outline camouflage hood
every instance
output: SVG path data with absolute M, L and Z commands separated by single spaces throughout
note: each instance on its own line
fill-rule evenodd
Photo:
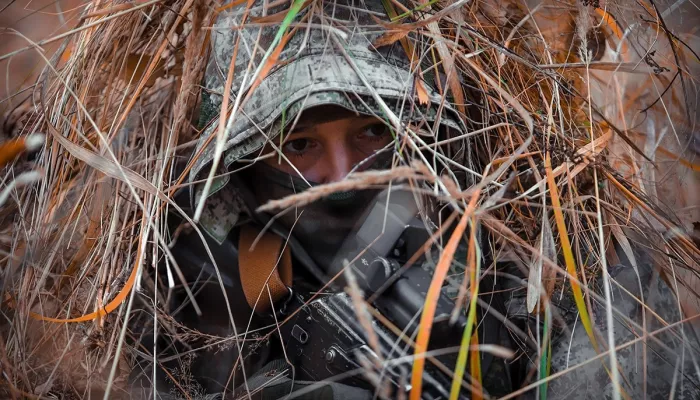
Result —
M 225 172 L 233 163 L 263 147 L 266 141 L 274 137 L 301 111 L 315 106 L 332 104 L 387 120 L 388 112 L 396 115 L 404 128 L 408 124 L 432 128 L 431 123 L 439 122 L 461 131 L 463 127 L 457 114 L 436 90 L 444 79 L 434 73 L 436 67 L 417 62 L 411 65 L 405 49 L 411 49 L 415 60 L 432 60 L 429 50 L 408 35 L 402 40 L 385 40 L 397 32 L 385 29 L 391 21 L 381 0 L 355 1 L 351 0 L 307 1 L 285 30 L 284 23 L 292 3 L 255 1 L 251 7 L 244 4 L 222 11 L 212 30 L 212 50 L 205 76 L 205 89 L 201 108 L 200 125 L 204 129 L 197 151 L 205 147 L 191 171 L 190 180 L 202 179 L 207 175 L 213 158 L 220 111 L 230 64 L 235 68 L 229 96 L 229 114 L 226 121 L 225 140 L 221 172 Z M 200 220 L 205 230 L 220 242 L 236 221 L 242 208 L 233 188 L 214 197 L 229 181 L 228 176 L 217 180 L 210 191 L 205 213 Z M 196 186 L 194 200 L 198 202 L 203 185 Z M 264 79 L 253 79 L 256 73 L 263 73 L 272 65 Z M 428 101 L 421 105 L 417 99 L 417 89 Z M 278 49 L 282 49 L 274 63 L 267 53 L 275 54 Z M 377 96 L 386 104 L 378 103 Z

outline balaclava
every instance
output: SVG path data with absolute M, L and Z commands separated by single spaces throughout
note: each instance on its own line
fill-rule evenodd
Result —
M 343 243 L 356 228 L 363 214 L 372 204 L 375 197 L 379 193 L 379 189 L 364 189 L 360 190 L 350 190 L 331 193 L 326 197 L 302 207 L 293 207 L 276 214 L 274 218 L 296 238 L 316 264 L 325 272 L 336 257 L 336 253 Z M 251 170 L 251 186 L 257 204 L 261 204 L 301 192 L 319 184 L 278 170 L 264 163 L 256 163 Z M 377 155 L 371 162 L 370 169 L 385 169 L 390 161 L 391 152 L 384 152 Z

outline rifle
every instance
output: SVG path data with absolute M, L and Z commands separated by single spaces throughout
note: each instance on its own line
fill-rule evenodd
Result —
M 287 356 L 294 367 L 294 379 L 314 381 L 336 381 L 353 386 L 364 387 L 393 398 L 399 393 L 409 393 L 414 338 L 427 292 L 433 276 L 419 262 L 406 266 L 408 260 L 430 238 L 422 222 L 417 218 L 415 201 L 409 192 L 384 192 L 366 215 L 356 235 L 346 241 L 329 275 L 337 275 L 339 265 L 350 268 L 367 300 L 367 306 L 373 315 L 371 326 L 379 343 L 378 349 L 370 346 L 366 329 L 359 320 L 351 296 L 342 291 L 318 296 L 308 303 L 302 295 L 295 295 L 296 312 L 293 318 L 281 327 Z M 449 321 L 456 304 L 442 292 L 437 303 L 428 352 L 436 355 L 428 357 L 423 375 L 423 399 L 448 398 L 458 351 L 466 320 L 461 313 L 455 321 Z M 383 360 L 384 364 L 373 372 L 369 365 L 377 365 Z M 356 260 L 352 264 L 342 263 L 342 258 Z
M 366 330 L 358 320 L 352 300 L 344 291 L 345 284 L 342 273 L 334 286 L 335 292 L 314 296 L 294 291 L 284 308 L 286 313 L 295 312 L 293 317 L 279 328 L 287 357 L 294 367 L 292 379 L 306 381 L 334 381 L 372 390 L 389 385 L 392 395 L 409 392 L 414 339 L 426 295 L 432 279 L 432 272 L 423 268 L 423 259 L 407 266 L 407 262 L 431 236 L 420 217 L 411 191 L 391 191 L 379 195 L 376 202 L 361 220 L 355 234 L 344 243 L 327 272 L 329 277 L 336 276 L 346 264 L 345 259 L 354 261 L 349 265 L 374 317 L 372 321 L 372 328 L 379 341 L 379 355 L 369 345 Z M 458 349 L 467 319 L 461 313 L 455 321 L 449 321 L 456 304 L 442 292 L 438 299 L 428 348 L 430 356 L 426 362 L 423 377 L 423 399 L 448 398 Z M 199 239 L 185 235 L 178 238 L 180 245 L 172 250 L 181 262 L 196 266 L 214 275 L 214 268 L 201 253 Z M 237 250 L 232 246 L 210 246 L 217 259 L 238 259 Z M 384 359 L 383 368 L 373 375 L 367 373 L 366 362 L 374 363 Z M 221 278 L 225 286 L 235 291 L 240 289 L 226 273 L 222 273 Z M 482 370 L 487 372 L 492 355 L 482 353 Z M 498 335 L 482 335 L 485 342 Z M 470 386 L 464 382 L 462 393 L 467 393 Z

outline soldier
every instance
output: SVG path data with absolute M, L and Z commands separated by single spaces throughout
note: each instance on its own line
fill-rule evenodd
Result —
M 447 176 L 463 191 L 475 181 L 474 145 L 463 133 L 472 130 L 470 115 L 461 115 L 440 91 L 448 78 L 423 61 L 426 50 L 413 40 L 380 46 L 388 11 L 380 0 L 336 2 L 312 2 L 299 13 L 285 31 L 280 26 L 289 5 L 256 1 L 252 6 L 242 5 L 221 12 L 212 31 L 213 49 L 206 72 L 200 122 L 204 132 L 197 152 L 197 162 L 191 172 L 192 188 L 189 198 L 192 214 L 201 211 L 199 227 L 204 234 L 204 243 L 196 232 L 179 229 L 173 252 L 190 285 L 190 293 L 177 293 L 171 305 L 171 314 L 178 323 L 204 337 L 230 337 L 224 341 L 200 339 L 195 347 L 185 347 L 176 335 L 160 334 L 157 349 L 162 360 L 156 382 L 140 378 L 139 384 L 154 387 L 162 393 L 181 390 L 204 394 L 252 395 L 266 399 L 281 398 L 306 388 L 306 397 L 336 399 L 370 399 L 374 391 L 333 381 L 322 384 L 293 379 L 292 368 L 273 326 L 290 313 L 295 295 L 309 295 L 335 286 L 326 286 L 343 266 L 338 262 L 349 255 L 338 253 L 391 179 L 376 185 L 353 185 L 303 205 L 286 207 L 282 212 L 259 212 L 261 205 L 329 183 L 343 182 L 350 173 L 387 171 L 390 166 L 408 165 L 418 158 L 438 176 Z M 505 395 L 538 380 L 536 331 L 540 328 L 525 308 L 523 272 L 505 265 L 498 271 L 508 278 L 495 280 L 485 277 L 480 284 L 492 293 L 479 313 L 482 342 L 493 343 L 521 352 L 515 361 L 494 357 L 483 365 L 484 393 L 494 396 Z M 650 398 L 669 394 L 673 385 L 680 397 L 697 395 L 697 374 L 684 366 L 693 356 L 688 352 L 680 358 L 674 354 L 687 339 L 676 331 L 667 331 L 668 341 L 647 340 L 651 349 L 646 355 L 647 374 L 636 368 L 642 359 L 636 346 L 618 352 L 624 392 L 636 398 L 645 386 Z M 553 308 L 560 324 L 553 342 L 551 375 L 597 356 L 578 320 L 567 297 Z M 612 393 L 606 357 L 559 376 L 547 384 L 549 398 L 594 398 Z M 648 306 L 668 322 L 680 320 L 672 314 L 673 295 L 646 263 L 637 271 L 622 267 L 613 270 L 623 288 L 639 297 L 641 284 Z M 627 293 L 617 289 L 615 306 L 628 318 L 619 317 L 615 330 L 620 346 L 640 334 L 642 306 Z M 451 210 L 450 202 L 416 195 L 417 214 L 429 234 L 433 234 Z M 220 133 L 224 142 L 216 177 L 210 187 L 204 181 L 212 168 Z M 218 114 L 226 96 L 230 111 L 221 127 Z M 595 306 L 598 328 L 605 332 L 603 307 Z M 479 98 L 468 99 L 465 108 L 478 107 Z M 163 373 L 176 362 L 185 366 Z M 522 396 L 534 396 L 537 391 L 529 389 Z

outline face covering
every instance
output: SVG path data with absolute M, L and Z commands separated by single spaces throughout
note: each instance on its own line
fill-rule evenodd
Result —
M 357 224 L 365 211 L 373 202 L 380 190 L 376 189 L 364 189 L 337 192 L 305 206 L 289 210 L 276 217 L 277 221 L 287 228 L 307 252 L 320 269 L 327 272 L 331 263 L 334 259 L 338 250 L 349 235 L 354 233 Z M 319 184 L 314 182 L 307 183 L 302 179 L 276 169 L 264 163 L 256 163 L 251 169 L 251 184 L 254 194 L 259 205 L 294 194 L 299 193 Z M 389 163 L 376 161 L 372 166 L 372 170 L 384 166 Z

